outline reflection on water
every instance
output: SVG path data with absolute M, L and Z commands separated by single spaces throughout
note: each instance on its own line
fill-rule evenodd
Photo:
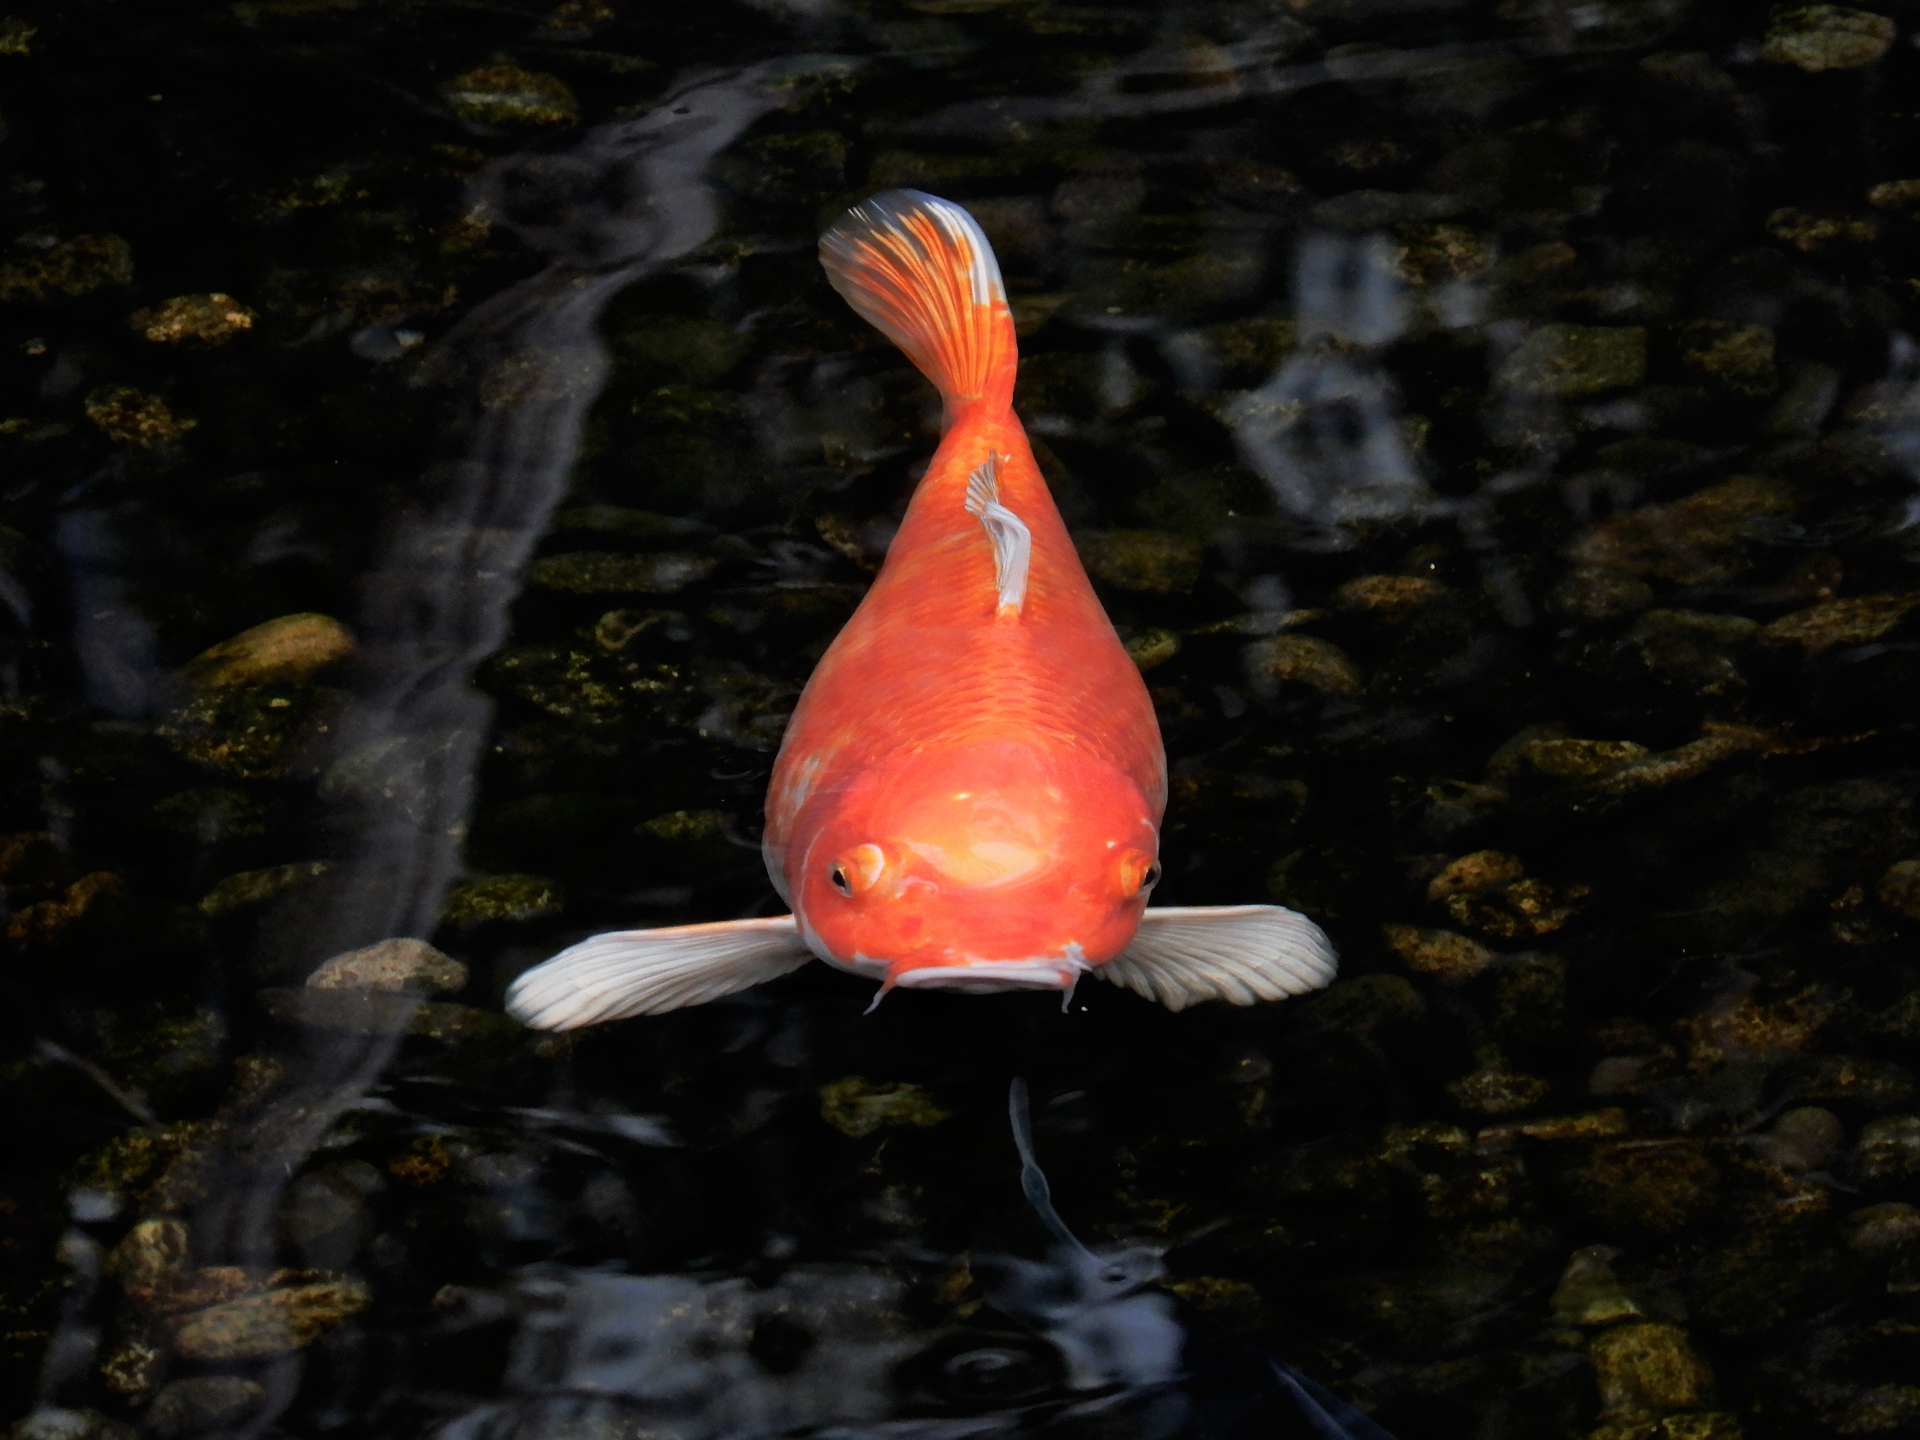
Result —
M 1284 512 L 1321 531 L 1353 521 L 1398 519 L 1431 499 L 1402 430 L 1402 412 L 1391 376 L 1365 356 L 1401 336 L 1407 325 L 1401 288 L 1393 271 L 1394 247 L 1378 234 L 1357 239 L 1311 232 L 1301 241 L 1295 265 L 1294 320 L 1300 349 L 1263 386 L 1239 399 L 1227 415 L 1245 462 L 1267 482 Z
M 1682 0 L 1485 4 L 877 0 L 871 4 L 411 6 L 259 0 L 216 9 L 35 4 L 0 17 L 0 747 L 0 875 L 5 911 L 0 1377 L 19 1440 L 392 1435 L 1368 1435 L 1354 1402 L 1403 1439 L 1717 1440 L 1914 1433 L 1920 1297 L 1920 781 L 1916 775 L 1920 146 L 1912 17 L 1895 7 L 1732 8 Z M 1343 952 L 1337 986 L 1289 1006 L 1160 1014 L 1120 992 L 1047 1003 L 903 995 L 869 1018 L 863 987 L 815 967 L 710 1008 L 556 1040 L 525 1035 L 498 1008 L 511 977 L 587 933 L 769 912 L 756 843 L 766 773 L 794 695 L 872 576 L 938 430 L 932 393 L 823 283 L 816 236 L 851 201 L 904 184 L 966 203 L 1001 255 L 1024 352 L 1018 406 L 1090 572 L 1155 697 L 1172 773 L 1163 903 L 1279 900 L 1323 922 Z M 1019 1201 L 1002 1103 L 1009 1074 L 1033 1077 L 1035 1139 L 1074 1231 Z

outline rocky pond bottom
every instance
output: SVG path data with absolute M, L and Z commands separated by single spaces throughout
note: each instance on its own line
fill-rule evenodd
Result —
M 1920 108 L 1912 9 L 1667 0 L 1309 0 L 1071 5 L 1051 0 L 770 0 L 697 6 L 334 0 L 16 3 L 0 31 L 0 876 L 0 1391 L 15 1440 L 443 1435 L 449 1440 L 750 1440 L 775 1436 L 1370 1436 L 1354 1405 L 1401 1440 L 1709 1440 L 1920 1435 Z M 996 244 L 1022 337 L 1020 412 L 1089 571 L 1155 698 L 1172 768 L 1162 904 L 1280 901 L 1314 917 L 1342 951 L 1341 979 L 1297 1003 L 1169 1013 L 1094 981 L 1074 998 L 892 995 L 818 966 L 704 1009 L 559 1037 L 523 1032 L 499 1006 L 515 974 L 593 931 L 776 913 L 757 850 L 765 778 L 798 687 L 868 584 L 939 431 L 933 392 L 826 287 L 813 245 L 846 204 L 903 184 L 964 203 Z M 1028 1203 L 1007 1107 L 1022 1076 L 1059 1227 Z

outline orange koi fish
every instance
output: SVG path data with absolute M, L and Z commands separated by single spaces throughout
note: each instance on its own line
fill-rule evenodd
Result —
M 891 191 L 852 209 L 820 242 L 821 261 L 838 293 L 901 348 L 941 391 L 947 430 L 868 594 L 815 669 L 786 730 L 767 798 L 764 859 L 791 915 L 598 935 L 519 976 L 506 997 L 509 1012 L 536 1029 L 565 1029 L 704 1002 L 779 976 L 815 957 L 894 989 L 1070 991 L 1089 972 L 1177 1009 L 1210 998 L 1242 1005 L 1304 993 L 1332 980 L 1335 953 L 1312 921 L 1276 905 L 1149 909 L 1167 786 L 1163 746 L 1147 689 L 1095 595 L 1011 407 L 1017 360 L 1014 327 L 995 258 L 981 229 L 959 206 L 915 191 Z

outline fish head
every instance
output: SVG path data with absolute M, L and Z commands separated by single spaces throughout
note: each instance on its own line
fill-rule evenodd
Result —
M 817 827 L 789 853 L 788 884 L 811 944 L 839 966 L 885 979 L 889 986 L 983 992 L 1022 989 L 1068 990 L 1087 969 L 1116 956 L 1132 938 L 1158 875 L 1158 809 L 1118 765 L 1080 750 L 991 743 L 917 751 L 862 775 L 837 795 L 820 797 Z

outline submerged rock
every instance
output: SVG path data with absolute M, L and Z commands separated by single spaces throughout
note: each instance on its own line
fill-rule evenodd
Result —
M 1650 753 L 1647 747 L 1631 741 L 1562 738 L 1536 741 L 1525 747 L 1524 755 L 1527 762 L 1540 773 L 1559 779 L 1589 779 L 1614 772 L 1628 764 L 1642 759 Z
M 1543 1078 L 1511 1071 L 1498 1063 L 1472 1072 L 1447 1084 L 1447 1090 L 1462 1108 L 1485 1115 L 1505 1115 L 1528 1109 L 1544 1100 L 1552 1091 L 1552 1084 Z
M 1847 1218 L 1847 1244 L 1855 1251 L 1873 1258 L 1882 1258 L 1910 1248 L 1920 1248 L 1920 1208 L 1904 1202 L 1889 1202 L 1862 1207 Z
M 198 426 L 198 420 L 175 416 L 162 398 L 128 386 L 107 386 L 95 390 L 87 396 L 84 406 L 86 416 L 112 440 L 151 449 L 180 438 Z
M 578 104 L 570 88 L 556 76 L 527 70 L 504 61 L 465 72 L 447 84 L 442 91 L 451 109 L 461 119 L 480 124 L 515 126 L 556 126 L 573 124 L 579 117 Z
M 1297 683 L 1330 695 L 1356 695 L 1365 687 L 1360 672 L 1345 652 L 1331 642 L 1308 636 L 1288 634 L 1257 642 L 1247 649 L 1248 670 L 1256 681 Z
M 1200 576 L 1205 543 L 1189 537 L 1148 530 L 1109 530 L 1082 532 L 1074 536 L 1074 544 L 1090 575 L 1122 590 L 1162 594 L 1183 593 L 1192 589 Z
M 1643 580 L 1609 569 L 1582 567 L 1571 570 L 1553 589 L 1548 602 L 1559 612 L 1575 619 L 1600 622 L 1622 619 L 1652 606 L 1656 597 L 1653 588 Z
M 106 287 L 131 284 L 134 264 L 127 241 L 115 234 L 83 234 L 34 254 L 0 265 L 0 304 L 47 300 L 59 295 L 76 296 Z
M 1795 503 L 1793 491 L 1781 481 L 1759 477 L 1734 477 L 1676 501 L 1647 506 L 1591 527 L 1568 550 L 1578 564 L 1687 585 L 1725 583 L 1745 568 L 1747 546 L 1769 519 L 1791 513 Z
M 557 912 L 564 906 L 564 894 L 554 882 L 541 876 L 516 874 L 471 881 L 458 886 L 449 895 L 444 914 L 444 922 L 457 928 L 467 928 L 493 921 L 522 921 Z
M 1178 633 L 1164 628 L 1154 628 L 1142 632 L 1125 641 L 1125 649 L 1143 674 L 1171 660 L 1179 654 L 1182 643 Z
M 1503 360 L 1497 376 L 1501 387 L 1521 392 L 1571 398 L 1637 385 L 1644 377 L 1647 359 L 1647 331 L 1641 327 L 1610 327 L 1555 323 L 1538 326 Z
M 1770 328 L 1756 325 L 1734 325 L 1726 322 L 1704 321 L 1687 328 L 1682 361 L 1731 392 L 1756 399 L 1771 395 L 1778 388 L 1779 376 L 1775 361 L 1775 334 Z
M 1630 1233 L 1666 1234 L 1692 1224 L 1710 1211 L 1719 1193 L 1720 1173 L 1698 1141 L 1677 1140 L 1654 1144 L 1627 1141 L 1600 1147 L 1582 1168 L 1569 1177 L 1575 1189 L 1603 1223 Z
M 1765 221 L 1768 233 L 1805 253 L 1811 254 L 1842 245 L 1870 243 L 1879 237 L 1881 227 L 1878 218 L 1870 215 L 1815 213 L 1792 207 L 1782 207 L 1771 212 Z
M 1920 593 L 1896 593 L 1834 599 L 1785 616 L 1762 627 L 1756 636 L 1759 644 L 1772 648 L 1798 646 L 1809 654 L 1819 654 L 1834 647 L 1864 645 L 1880 639 L 1900 624 L 1920 603 Z
M 1856 1179 L 1868 1184 L 1910 1180 L 1920 1176 L 1920 1116 L 1898 1115 L 1880 1118 L 1870 1122 L 1862 1128 L 1852 1156 L 1851 1172 Z
M 1897 862 L 1882 875 L 1876 886 L 1876 892 L 1883 904 L 1900 916 L 1912 919 L 1920 919 L 1920 858 Z
M 950 1113 L 939 1106 L 923 1088 L 906 1082 L 876 1083 L 857 1075 L 828 1083 L 820 1089 L 820 1114 L 825 1121 L 843 1134 L 858 1138 L 889 1127 L 929 1127 L 950 1119 Z
M 606 593 L 674 593 L 710 575 L 718 562 L 710 557 L 671 552 L 632 555 L 610 552 L 576 552 L 537 560 L 528 568 L 530 582 L 543 588 L 589 594 Z
M 371 1291 L 360 1281 L 338 1277 L 280 1286 L 194 1311 L 177 1320 L 172 1336 L 173 1348 L 186 1359 L 211 1362 L 262 1359 L 303 1349 L 371 1304 Z
M 1426 894 L 1429 901 L 1442 901 L 1457 893 L 1471 894 L 1518 879 L 1524 874 L 1524 866 L 1519 857 L 1492 850 L 1484 850 L 1462 856 L 1448 863 L 1429 883 Z
M 288 864 L 235 874 L 220 881 L 197 905 L 201 913 L 210 917 L 217 917 L 260 904 L 290 889 L 326 875 L 333 868 L 324 860 Z
M 332 957 L 315 969 L 305 982 L 308 989 L 390 992 L 413 990 L 450 994 L 463 989 L 469 979 L 466 965 L 423 941 L 410 938 L 397 938 Z
M 1341 585 L 1332 595 L 1332 604 L 1339 609 L 1372 614 L 1390 622 L 1402 621 L 1448 594 L 1448 587 L 1431 577 L 1399 575 L 1371 575 L 1356 578 Z
M 1590 1342 L 1588 1349 L 1604 1412 L 1641 1412 L 1680 1409 L 1696 1406 L 1707 1397 L 1713 1378 L 1708 1364 L 1693 1348 L 1685 1331 L 1680 1326 L 1656 1322 L 1637 1322 L 1606 1331 Z
M 354 656 L 357 646 L 352 632 L 337 620 L 323 614 L 309 612 L 278 617 L 255 626 L 202 652 L 183 667 L 182 676 L 195 686 L 213 688 L 307 683 L 326 669 Z
M 1414 971 L 1444 980 L 1457 982 L 1471 978 L 1488 968 L 1495 959 L 1493 952 L 1469 937 L 1451 931 L 1421 928 L 1402 924 L 1386 924 L 1381 927 L 1390 948 Z
M 1822 4 L 1776 12 L 1769 26 L 1761 53 L 1768 62 L 1795 66 L 1810 73 L 1863 67 L 1881 60 L 1898 33 L 1894 21 L 1886 16 L 1862 10 Z
M 222 1429 L 245 1415 L 265 1392 L 259 1382 L 239 1376 L 210 1375 L 189 1377 L 173 1381 L 163 1388 L 142 1417 L 143 1427 L 164 1440 L 181 1440 L 185 1437 Z
M 1555 1318 L 1563 1324 L 1578 1326 L 1608 1326 L 1631 1320 L 1653 1319 L 1644 1305 L 1629 1292 L 1616 1276 L 1611 1262 L 1621 1253 L 1615 1246 L 1595 1245 L 1574 1252 L 1552 1295 L 1549 1305 Z
M 210 346 L 222 345 L 254 326 L 255 313 L 223 292 L 175 296 L 156 306 L 135 311 L 128 322 L 133 330 L 151 342 L 173 344 L 196 342 Z

